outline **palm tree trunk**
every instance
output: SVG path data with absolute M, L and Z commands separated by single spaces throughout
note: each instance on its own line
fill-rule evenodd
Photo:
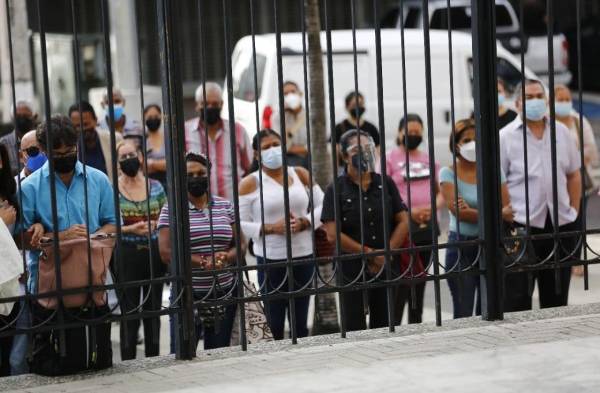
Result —
M 325 189 L 332 180 L 332 169 L 331 158 L 328 148 L 328 142 L 326 124 L 326 106 L 324 84 L 323 58 L 320 37 L 321 28 L 319 0 L 305 0 L 305 20 L 308 39 L 309 104 L 310 110 L 311 152 L 313 174 L 315 182 Z M 336 303 L 336 295 L 332 293 L 318 294 L 315 299 L 315 312 L 312 335 L 332 333 L 339 331 Z M 322 279 L 329 281 L 333 274 L 332 264 L 318 266 Z

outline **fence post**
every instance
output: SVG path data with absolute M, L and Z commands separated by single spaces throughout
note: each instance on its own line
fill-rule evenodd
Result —
M 191 274 L 191 254 L 189 242 L 189 222 L 187 188 L 186 179 L 184 120 L 182 97 L 181 60 L 179 20 L 180 14 L 180 0 L 157 0 L 157 18 L 160 52 L 161 81 L 163 96 L 167 169 L 167 179 L 170 186 L 168 193 L 169 213 L 171 240 L 171 260 L 170 273 L 175 277 L 172 283 L 172 291 L 176 294 L 182 293 L 177 303 L 179 310 L 175 313 L 176 357 L 180 359 L 192 359 L 196 352 L 196 345 Z
M 495 0 L 478 0 L 472 2 L 472 16 L 474 95 L 477 147 L 477 182 L 480 237 L 484 242 L 480 268 L 483 272 L 481 276 L 481 293 L 482 317 L 486 320 L 499 320 L 503 318 L 503 300 L 502 296 L 503 268 L 501 249 L 502 235 L 499 152 L 499 135 L 497 127 L 498 106 L 497 99 Z

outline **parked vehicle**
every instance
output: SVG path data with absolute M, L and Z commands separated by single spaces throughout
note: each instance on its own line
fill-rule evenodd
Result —
M 527 35 L 525 42 L 521 43 L 520 24 L 517 14 L 508 0 L 496 0 L 496 26 L 497 38 L 508 51 L 519 56 L 521 50 L 525 51 L 525 64 L 547 83 L 549 75 L 548 56 L 548 39 L 543 28 L 536 34 Z M 553 37 L 555 83 L 569 84 L 572 78 L 569 68 L 569 44 L 563 33 L 556 33 Z M 450 9 L 451 29 L 461 31 L 471 31 L 471 0 L 452 0 Z M 429 25 L 432 30 L 448 30 L 448 15 L 447 0 L 430 0 L 428 9 L 429 13 Z M 404 28 L 423 28 L 422 0 L 403 0 Z M 400 20 L 400 6 L 391 10 L 382 22 L 387 27 L 394 27 L 399 28 L 402 24 Z
M 278 79 L 275 34 L 256 36 L 256 62 L 258 78 L 258 92 L 254 91 L 254 77 L 252 41 L 250 36 L 244 37 L 238 41 L 233 52 L 232 63 L 234 106 L 236 120 L 242 123 L 252 136 L 256 131 L 255 105 L 257 100 L 261 119 L 278 108 Z M 449 164 L 451 160 L 448 143 L 451 126 L 450 80 L 448 42 L 447 33 L 440 31 L 432 31 L 430 37 L 433 124 L 435 139 L 435 155 L 441 164 Z M 398 123 L 404 112 L 402 77 L 402 51 L 400 35 L 397 29 L 381 29 L 381 37 L 385 139 L 387 147 L 392 147 L 396 140 Z M 406 85 L 408 111 L 418 113 L 426 120 L 425 56 L 423 31 L 419 29 L 405 29 Z M 333 85 L 336 123 L 346 118 L 344 96 L 355 89 L 354 58 L 353 53 L 352 32 L 347 29 L 332 32 Z M 456 32 L 453 37 L 454 102 L 456 119 L 469 117 L 474 109 L 473 92 L 472 43 L 470 34 Z M 356 48 L 358 89 L 365 96 L 366 108 L 365 118 L 378 126 L 377 77 L 376 51 L 374 30 L 356 30 Z M 303 87 L 302 33 L 285 33 L 281 35 L 282 49 L 283 80 L 293 80 Z M 522 79 L 518 60 L 500 45 L 498 46 L 498 73 L 510 84 L 514 85 Z M 324 54 L 325 90 L 328 95 L 327 64 Z M 322 47 L 326 48 L 325 32 L 321 34 Z M 526 77 L 535 77 L 533 72 L 526 70 Z

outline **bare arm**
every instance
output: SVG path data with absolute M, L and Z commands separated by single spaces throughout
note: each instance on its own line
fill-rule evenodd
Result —
M 580 203 L 582 194 L 582 186 L 581 175 L 579 170 L 571 173 L 567 175 L 567 187 L 570 199 L 570 204 L 575 210 L 579 211 L 580 207 Z
M 363 251 L 361 244 L 342 232 L 340 234 L 342 251 L 352 254 L 357 254 Z M 336 242 L 336 225 L 334 221 L 330 221 L 323 224 L 323 226 L 327 234 L 327 238 L 329 242 L 334 243 Z M 374 250 L 367 246 L 364 247 L 365 252 L 371 252 Z
M 478 223 L 478 213 L 477 209 L 469 206 L 459 197 L 458 210 L 458 215 L 456 210 L 457 204 L 455 198 L 455 188 L 453 183 L 447 182 L 443 182 L 441 185 L 441 192 L 446 202 L 446 205 L 450 212 L 461 221 L 472 223 Z
M 398 249 L 402 247 L 406 240 L 408 233 L 408 227 L 409 217 L 407 211 L 403 211 L 395 214 L 395 219 L 396 225 L 391 235 L 390 240 L 390 249 Z

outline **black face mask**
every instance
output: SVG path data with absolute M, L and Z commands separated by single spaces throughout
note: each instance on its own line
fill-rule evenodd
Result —
M 366 110 L 364 106 L 360 106 L 357 108 L 353 108 L 348 111 L 353 118 L 358 119 L 362 117 Z M 358 114 L 358 118 L 357 116 Z
M 77 153 L 65 156 L 56 158 L 53 159 L 55 171 L 60 174 L 67 174 L 73 171 L 77 162 Z
M 356 154 L 351 157 L 351 163 L 353 167 L 362 172 L 367 172 L 369 167 L 367 162 L 363 154 Z
M 18 132 L 22 135 L 31 130 L 34 128 L 33 119 L 27 116 L 23 115 L 17 115 L 15 119 L 15 127 Z
M 217 123 L 220 119 L 221 108 L 219 107 L 210 107 L 208 108 L 204 108 L 200 110 L 200 117 L 202 121 L 209 125 L 213 125 Z
M 150 132 L 153 132 L 157 131 L 160 127 L 161 123 L 161 119 L 159 118 L 148 118 L 145 123 L 147 125 L 146 126 Z
M 124 174 L 130 177 L 132 177 L 136 176 L 140 168 L 140 162 L 138 158 L 137 157 L 133 157 L 121 161 L 119 162 L 121 170 Z
M 208 189 L 208 176 L 201 176 L 199 177 L 187 177 L 187 187 L 189 194 L 195 197 L 200 197 L 207 193 Z
M 409 150 L 413 150 L 417 148 L 422 142 L 422 136 L 414 135 L 407 135 L 406 138 L 406 148 Z M 404 142 L 404 139 L 402 139 L 402 142 Z

